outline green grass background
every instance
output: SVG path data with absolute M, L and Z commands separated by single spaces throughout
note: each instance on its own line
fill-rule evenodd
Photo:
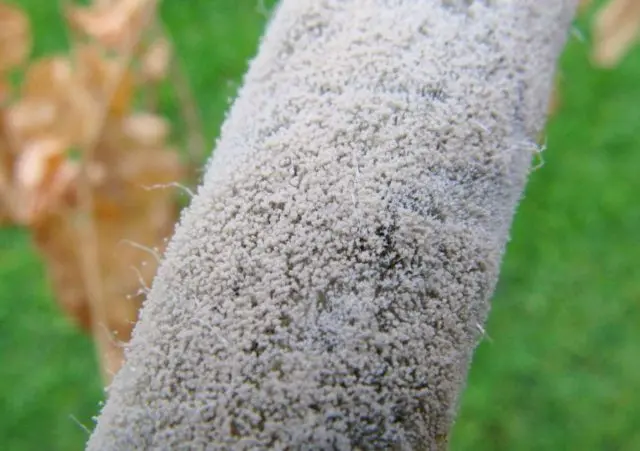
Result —
M 636 48 L 616 70 L 595 70 L 588 62 L 588 45 L 572 38 L 561 61 L 563 108 L 549 124 L 545 167 L 533 174 L 516 219 L 488 327 L 489 340 L 484 341 L 477 351 L 452 441 L 452 450 L 640 450 L 640 203 L 640 48 Z M 69 325 L 56 306 L 44 276 L 44 271 L 23 230 L 0 230 L 0 450 L 81 450 L 87 435 L 78 422 L 90 428 L 102 397 L 91 341 Z M 189 75 L 206 125 L 208 143 L 211 148 L 226 110 L 263 30 L 265 17 L 258 12 L 258 0 L 164 0 L 162 12 Z M 59 51 L 65 48 L 65 36 L 55 0 L 18 0 L 32 18 L 36 40 L 35 56 Z M 174 118 L 179 114 L 170 96 L 164 96 L 163 110 Z M 577 24 L 589 39 L 585 18 Z

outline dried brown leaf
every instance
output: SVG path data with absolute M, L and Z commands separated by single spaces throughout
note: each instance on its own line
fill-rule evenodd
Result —
M 130 147 L 157 148 L 165 144 L 169 136 L 169 124 L 167 120 L 156 115 L 145 113 L 137 113 L 124 118 L 121 123 L 121 128 L 124 145 Z
M 22 11 L 15 7 L 0 2 L 0 72 L 4 72 L 20 65 L 26 60 L 31 50 L 31 34 L 30 25 L 27 17 Z
M 72 85 L 74 81 L 71 61 L 65 56 L 50 56 L 38 60 L 32 63 L 26 73 L 21 86 L 21 93 L 23 96 L 36 98 L 58 98 L 66 96 L 73 87 Z
M 116 0 L 118 1 L 104 2 L 94 4 L 88 7 L 78 7 L 70 8 L 67 12 L 67 18 L 72 28 L 94 39 L 107 48 L 123 51 L 133 44 L 139 35 L 147 6 L 154 0 Z
M 91 309 L 84 284 L 81 277 L 82 269 L 77 253 L 79 245 L 77 231 L 67 212 L 62 209 L 32 224 L 30 228 L 34 241 L 45 264 L 46 272 L 57 302 L 72 321 L 84 330 L 90 333 L 92 326 Z
M 6 103 L 9 99 L 10 91 L 10 87 L 6 80 L 1 79 L 0 77 L 0 106 L 1 106 Z
M 35 140 L 41 137 L 55 133 L 55 126 L 58 115 L 58 108 L 56 104 L 52 102 L 35 99 L 24 98 L 7 108 L 5 123 L 8 131 L 14 139 L 14 144 L 17 146 L 12 149 L 14 153 L 19 153 L 30 141 Z
M 151 43 L 149 47 L 142 55 L 140 59 L 141 63 L 141 74 L 144 81 L 155 83 L 165 79 L 167 76 L 172 55 L 172 51 L 170 43 L 166 38 L 160 37 Z
M 97 46 L 85 45 L 79 47 L 77 51 L 77 64 L 80 83 L 91 95 L 97 105 L 105 105 L 110 97 L 108 108 L 109 115 L 119 117 L 129 112 L 134 93 L 134 76 L 128 68 L 122 69 L 121 62 L 108 58 Z
M 96 225 L 97 251 L 106 315 L 103 319 L 105 329 L 112 332 L 114 340 L 128 340 L 137 317 L 138 310 L 144 297 L 144 287 L 150 284 L 158 265 L 153 253 L 162 251 L 164 239 L 170 235 L 178 214 L 178 208 L 173 191 L 160 189 L 148 190 L 144 186 L 178 180 L 183 172 L 175 152 L 160 149 L 141 151 L 130 148 L 117 153 L 124 156 L 118 167 L 96 167 L 95 173 L 94 210 L 92 214 Z M 79 241 L 73 213 L 44 215 L 34 226 L 36 243 L 48 262 L 47 266 L 59 302 L 68 314 L 83 328 L 90 331 L 93 320 L 90 305 L 90 297 L 83 280 L 78 277 L 82 260 L 79 255 L 85 243 Z
M 66 159 L 64 142 L 53 137 L 33 142 L 20 154 L 16 161 L 14 186 L 18 201 L 17 220 L 23 224 L 32 224 L 49 211 L 54 210 L 56 206 L 56 202 L 70 186 L 77 173 L 77 169 Z
M 63 57 L 56 56 L 41 59 L 28 67 L 21 90 L 22 98 L 7 109 L 7 127 L 15 141 L 16 151 L 28 144 L 30 140 L 53 135 L 64 141 L 68 147 L 81 147 L 87 140 L 91 122 L 95 120 L 96 112 L 95 104 L 80 84 L 69 60 Z
M 640 0 L 611 0 L 597 13 L 593 27 L 594 37 L 594 46 L 592 54 L 593 59 L 596 64 L 603 67 L 612 67 L 619 63 L 628 51 L 640 39 Z
M 103 366 L 108 372 L 117 370 L 122 359 L 122 348 L 115 342 L 128 341 L 147 287 L 157 268 L 157 253 L 162 251 L 164 239 L 171 234 L 179 210 L 175 190 L 166 188 L 185 178 L 186 172 L 178 153 L 168 145 L 170 125 L 166 119 L 151 113 L 132 113 L 135 84 L 129 61 L 137 56 L 143 82 L 155 82 L 165 77 L 171 57 L 171 45 L 164 37 L 154 41 L 141 53 L 138 45 L 149 12 L 155 12 L 156 0 L 94 0 L 92 7 L 68 9 L 69 23 L 91 39 L 72 43 L 74 58 L 55 56 L 40 59 L 28 67 L 16 100 L 11 100 L 0 76 L 0 101 L 8 103 L 0 106 L 0 190 L 3 200 L 15 200 L 8 209 L 0 202 L 0 221 L 4 210 L 10 210 L 13 218 L 30 228 L 36 244 L 45 261 L 58 301 L 66 313 L 80 326 L 94 335 Z M 0 68 L 7 61 L 7 67 L 22 63 L 27 53 L 22 42 L 12 45 L 12 54 L 0 62 Z M 4 44 L 4 30 L 12 30 L 12 39 L 23 34 L 10 16 L 12 26 L 4 27 L 4 10 L 0 9 L 0 50 Z M 82 151 L 81 161 L 72 160 L 71 149 Z
M 164 240 L 171 232 L 178 215 L 178 208 L 174 190 L 146 188 L 180 181 L 184 176 L 184 169 L 176 152 L 166 147 L 166 139 L 169 133 L 168 125 L 164 119 L 150 114 L 138 113 L 108 122 L 95 156 L 97 160 L 90 168 L 93 182 L 93 216 L 97 242 L 98 269 L 102 286 L 102 300 L 106 316 L 101 319 L 104 324 L 104 331 L 111 331 L 113 340 L 128 340 L 144 295 L 144 286 L 149 285 L 158 266 L 153 253 L 162 251 Z M 90 294 L 84 280 L 80 279 L 82 261 L 81 257 L 82 247 L 87 245 L 77 237 L 75 214 L 74 213 L 42 215 L 34 226 L 36 243 L 47 259 L 49 272 L 59 302 L 64 310 L 81 326 L 88 330 L 95 319 L 90 308 Z M 75 242 L 67 241 L 63 247 L 55 237 L 56 233 L 63 237 L 75 237 Z M 104 364 L 113 369 L 114 362 L 111 358 Z M 74 246 L 75 252 L 69 252 L 68 246 Z M 76 205 L 71 200 L 67 205 Z

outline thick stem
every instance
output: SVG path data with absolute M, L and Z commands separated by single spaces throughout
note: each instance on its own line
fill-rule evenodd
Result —
M 115 379 L 88 448 L 108 450 L 219 446 L 237 449 L 445 449 L 474 348 L 480 339 L 513 215 L 526 181 L 537 137 L 544 124 L 555 69 L 577 2 L 573 0 L 488 1 L 282 0 L 223 128 L 202 187 L 184 214 L 165 255 L 127 353 L 127 363 Z

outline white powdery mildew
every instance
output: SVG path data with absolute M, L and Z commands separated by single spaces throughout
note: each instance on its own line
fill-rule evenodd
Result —
M 440 449 L 446 444 L 472 353 L 480 338 L 512 218 L 526 180 L 532 156 L 526 144 L 534 141 L 543 125 L 556 61 L 566 39 L 576 2 L 572 0 L 282 0 L 227 119 L 202 186 L 181 219 L 153 285 L 127 353 L 128 362 L 115 379 L 88 446 L 90 450 L 174 449 Z

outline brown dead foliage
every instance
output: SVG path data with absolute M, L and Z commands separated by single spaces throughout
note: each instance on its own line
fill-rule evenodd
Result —
M 631 48 L 640 38 L 640 0 L 611 0 L 598 12 L 593 23 L 594 45 L 592 57 L 596 65 L 603 67 L 613 67 L 618 64 Z
M 36 246 L 46 265 L 56 299 L 69 317 L 94 336 L 106 383 L 122 363 L 122 342 L 128 341 L 147 287 L 155 274 L 158 258 L 177 218 L 178 206 L 175 191 L 161 188 L 185 179 L 187 169 L 170 143 L 170 123 L 153 111 L 143 110 L 136 105 L 136 94 L 164 80 L 172 62 L 171 44 L 157 25 L 155 0 L 100 0 L 86 7 L 64 5 L 72 43 L 71 52 L 29 61 L 31 34 L 28 17 L 18 8 L 0 2 L 0 219 L 30 228 Z M 18 69 L 25 71 L 19 88 L 12 89 L 8 80 L 10 72 Z
M 592 38 L 591 60 L 596 67 L 607 68 L 612 68 L 618 65 L 632 48 L 640 39 L 640 0 L 608 0 L 596 11 L 591 26 Z M 549 111 L 551 115 L 557 111 L 561 102 L 559 91 L 561 85 L 557 78 L 549 105 Z M 577 14 L 584 14 L 594 4 L 593 0 L 580 0 Z

